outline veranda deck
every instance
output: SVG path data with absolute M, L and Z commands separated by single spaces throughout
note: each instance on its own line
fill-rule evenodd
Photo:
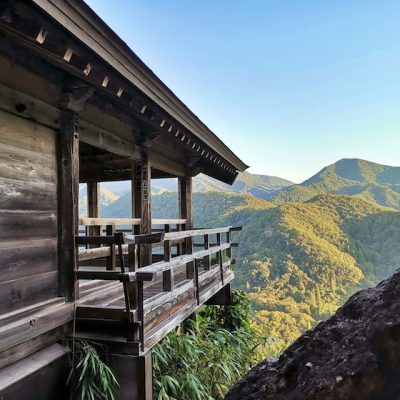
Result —
M 76 336 L 108 343 L 113 346 L 120 344 L 135 354 L 150 348 L 201 306 L 212 299 L 214 295 L 229 285 L 233 278 L 232 263 L 232 253 L 231 232 L 241 228 L 224 228 L 169 232 L 162 234 L 141 235 L 137 236 L 125 235 L 123 241 L 118 241 L 123 235 L 80 238 L 80 243 L 86 243 L 86 246 L 103 243 L 103 247 L 80 249 L 81 264 L 91 264 L 80 266 L 76 273 L 80 283 L 80 298 L 77 303 L 76 316 Z M 154 263 L 138 269 L 137 262 L 142 244 L 164 249 L 153 255 Z M 224 304 L 229 302 L 229 289 L 223 299 L 215 299 L 214 304 Z M 195 237 L 202 237 L 202 242 L 193 243 Z M 183 244 L 185 248 L 185 254 L 180 255 Z M 172 249 L 176 246 L 176 252 L 172 256 Z M 225 236 L 224 242 L 221 235 Z

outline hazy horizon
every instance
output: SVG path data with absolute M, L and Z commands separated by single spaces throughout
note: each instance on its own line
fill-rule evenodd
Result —
M 371 0 L 324 2 L 314 0 L 302 1 L 253 0 L 248 2 L 181 2 L 174 0 L 169 2 L 137 0 L 133 2 L 98 0 L 87 0 L 88 4 L 95 10 L 181 100 L 245 162 L 251 166 L 249 172 L 277 176 L 300 183 L 325 166 L 343 158 L 358 158 L 386 165 L 397 165 L 400 123 L 400 74 L 400 33 L 398 28 L 399 2 L 392 0 L 377 2 Z

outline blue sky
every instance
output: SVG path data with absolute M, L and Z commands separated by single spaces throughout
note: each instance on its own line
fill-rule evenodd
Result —
M 326 165 L 334 162 L 341 158 L 356 157 L 390 165 L 400 165 L 400 1 L 396 0 L 326 0 L 250 0 L 244 1 L 178 0 L 87 0 L 87 2 L 174 92 L 200 118 L 251 167 L 250 172 L 281 176 L 299 182 L 310 176 Z

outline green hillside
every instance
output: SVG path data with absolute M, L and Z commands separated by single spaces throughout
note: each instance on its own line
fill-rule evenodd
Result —
M 400 209 L 400 167 L 395 167 L 382 165 L 359 159 L 342 159 L 334 164 L 327 166 L 315 175 L 307 180 L 300 184 L 284 188 L 276 192 L 271 196 L 266 198 L 276 204 L 307 201 L 317 195 L 328 193 L 336 194 L 355 195 L 363 199 L 385 206 Z
M 292 341 L 302 332 L 333 313 L 339 305 L 358 289 L 373 285 L 393 273 L 400 265 L 400 212 L 371 203 L 357 197 L 342 195 L 322 195 L 304 203 L 293 203 L 274 206 L 270 203 L 252 196 L 243 196 L 213 192 L 194 194 L 194 223 L 196 227 L 231 225 L 243 225 L 236 269 L 235 285 L 250 292 L 257 312 L 257 321 L 261 331 L 278 339 L 282 344 Z M 155 218 L 178 217 L 177 193 L 164 193 L 152 197 L 152 213 Z M 128 217 L 130 208 L 130 196 L 126 195 L 104 208 L 103 216 Z
M 255 213 L 245 224 L 241 242 L 240 259 L 237 267 L 241 270 L 237 284 L 247 287 L 258 311 L 257 320 L 262 332 L 277 338 L 285 343 L 295 339 L 302 332 L 333 313 L 339 305 L 358 289 L 373 285 L 393 273 L 400 265 L 400 212 L 378 206 L 355 197 L 345 196 L 322 195 L 306 203 L 287 204 L 268 210 Z
M 244 195 L 227 194 L 216 192 L 208 192 L 206 193 L 194 193 L 193 198 L 193 204 L 194 224 L 196 227 L 217 226 L 226 223 L 227 216 L 231 215 L 237 212 L 247 210 L 264 210 L 273 207 L 271 203 L 250 195 Z M 159 195 L 153 195 L 152 200 L 152 218 L 178 218 L 178 198 L 177 193 L 170 192 L 166 192 Z M 131 216 L 130 212 L 131 208 L 131 195 L 128 193 L 106 207 L 103 207 L 101 217 L 109 217 L 126 218 Z

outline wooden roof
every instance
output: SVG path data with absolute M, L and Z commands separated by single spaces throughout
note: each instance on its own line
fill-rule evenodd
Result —
M 248 166 L 244 163 L 181 101 L 177 97 L 140 59 L 83 1 L 75 0 L 32 0 L 38 7 L 53 19 L 88 49 L 109 66 L 110 72 L 107 78 L 114 86 L 115 93 L 122 101 L 129 92 L 130 87 L 140 91 L 150 102 L 140 105 L 140 112 L 143 118 L 147 116 L 149 120 L 154 120 L 156 115 L 157 127 L 175 136 L 175 139 L 187 144 L 189 148 L 198 153 L 199 158 L 205 158 L 210 165 L 203 169 L 203 172 L 222 180 L 232 183 L 236 176 L 238 171 L 244 171 Z M 232 178 L 227 177 L 223 174 L 212 174 L 212 168 L 226 170 Z M 86 69 L 89 66 L 89 71 L 86 76 L 90 77 L 91 59 L 88 53 Z M 111 70 L 116 71 L 120 76 L 112 82 Z M 129 104 L 133 102 L 128 98 Z M 79 56 L 83 56 L 81 51 Z

